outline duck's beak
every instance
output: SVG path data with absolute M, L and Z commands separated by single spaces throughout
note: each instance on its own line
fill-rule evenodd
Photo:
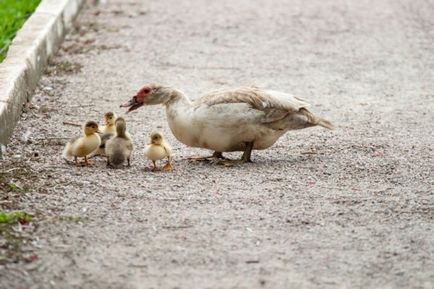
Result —
M 127 113 L 132 111 L 142 106 L 144 104 L 137 101 L 137 96 L 133 96 L 127 103 L 120 105 L 120 107 L 129 107 Z

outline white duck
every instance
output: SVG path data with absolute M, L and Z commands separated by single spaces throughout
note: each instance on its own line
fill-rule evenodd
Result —
M 274 144 L 278 138 L 290 130 L 301 129 L 318 125 L 329 129 L 333 129 L 332 123 L 313 114 L 307 109 L 309 105 L 304 100 L 286 93 L 270 90 L 265 90 L 255 87 L 243 87 L 231 90 L 223 90 L 210 93 L 192 102 L 179 90 L 157 84 L 147 84 L 139 90 L 132 99 L 120 107 L 129 107 L 128 112 L 132 111 L 144 105 L 164 104 L 166 108 L 167 119 L 170 128 L 175 137 L 181 142 L 189 146 L 209 149 L 214 151 L 214 157 L 222 157 L 222 152 L 244 151 L 241 162 L 251 162 L 251 149 L 260 150 L 268 148 Z

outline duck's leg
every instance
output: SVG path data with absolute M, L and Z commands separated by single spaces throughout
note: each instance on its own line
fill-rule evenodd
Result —
M 242 156 L 242 159 L 240 159 L 244 162 L 252 162 L 251 159 L 251 153 L 253 148 L 254 142 L 247 142 L 246 144 L 246 148 Z
M 251 154 L 254 144 L 254 142 L 246 142 L 246 147 L 242 156 L 241 159 L 237 160 L 229 160 L 227 159 L 219 161 L 218 164 L 221 164 L 228 167 L 248 162 L 252 162 L 251 159 Z

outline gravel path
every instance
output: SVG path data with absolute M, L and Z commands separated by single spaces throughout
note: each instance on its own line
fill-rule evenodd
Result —
M 248 0 L 196 1 L 181 0 L 153 1 L 116 0 L 96 7 L 85 7 L 78 21 L 76 30 L 69 35 L 43 78 L 30 106 L 26 109 L 11 141 L 5 162 L 24 164 L 37 175 L 27 179 L 16 175 L 15 182 L 30 183 L 30 190 L 20 195 L 18 207 L 36 215 L 36 226 L 31 245 L 37 257 L 34 262 L 3 265 L 0 269 L 0 288 L 434 288 L 434 113 L 434 2 L 421 0 L 357 1 Z M 62 124 L 66 121 L 81 123 L 87 119 L 102 121 L 103 113 L 111 110 L 123 115 L 119 104 L 129 99 L 142 84 L 155 81 L 180 88 L 193 98 L 212 89 L 252 84 L 293 93 L 312 101 L 312 111 L 333 121 L 339 128 L 332 132 L 319 128 L 287 133 L 271 149 L 253 153 L 254 164 L 229 168 L 203 163 L 191 163 L 184 158 L 194 155 L 208 155 L 207 151 L 186 147 L 175 140 L 167 126 L 163 107 L 146 107 L 125 116 L 135 144 L 132 167 L 124 170 L 106 170 L 104 159 L 98 159 L 93 168 L 75 168 L 61 161 L 62 142 L 53 138 L 79 134 L 79 128 Z M 149 133 L 160 128 L 175 149 L 174 173 L 149 172 L 142 151 Z

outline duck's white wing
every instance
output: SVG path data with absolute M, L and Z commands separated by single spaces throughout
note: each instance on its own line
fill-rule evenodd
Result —
M 212 92 L 195 101 L 194 106 L 199 107 L 204 105 L 211 106 L 219 104 L 242 103 L 248 104 L 252 108 L 264 112 L 263 118 L 262 122 L 272 122 L 276 120 L 281 119 L 291 113 L 297 112 L 302 108 L 306 108 L 310 105 L 302 99 L 282 92 L 271 90 L 264 90 L 254 87 L 243 87 L 233 90 L 225 90 Z

